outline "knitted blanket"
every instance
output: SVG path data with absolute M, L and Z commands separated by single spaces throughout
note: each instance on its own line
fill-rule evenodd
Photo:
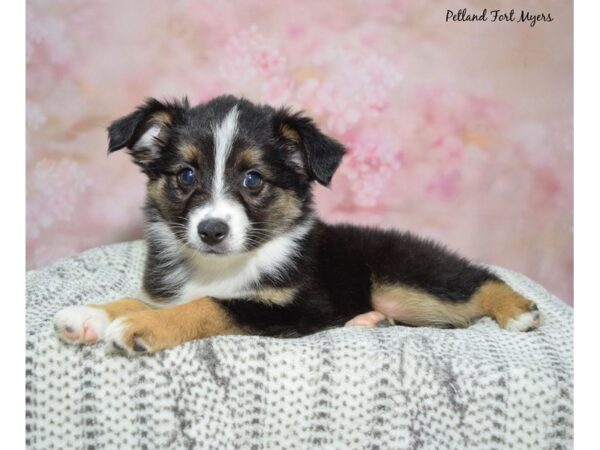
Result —
M 525 334 L 501 330 L 491 319 L 485 318 L 466 329 L 415 328 L 399 326 L 373 329 L 340 328 L 297 339 L 238 336 L 216 337 L 193 342 L 154 355 L 131 358 L 107 354 L 102 345 L 75 347 L 63 343 L 53 334 L 52 319 L 57 310 L 69 305 L 105 302 L 136 293 L 140 286 L 145 246 L 139 241 L 98 248 L 27 274 L 27 300 L 26 401 L 27 447 L 31 449 L 196 449 L 330 448 L 415 449 L 571 449 L 573 434 L 573 310 L 523 275 L 500 268 L 491 269 L 522 294 L 538 303 L 543 321 L 539 330 Z

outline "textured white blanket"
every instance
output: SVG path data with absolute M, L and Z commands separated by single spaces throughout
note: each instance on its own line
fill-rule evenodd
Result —
M 492 269 L 520 292 L 538 303 L 544 321 L 538 331 L 527 333 L 507 332 L 486 317 L 467 329 L 450 330 L 396 326 L 376 329 L 341 328 L 298 339 L 230 336 L 191 342 L 176 349 L 133 359 L 107 355 L 102 345 L 75 347 L 61 343 L 54 335 L 51 318 L 64 306 L 107 301 L 134 294 L 139 289 L 145 249 L 141 241 L 95 249 L 27 275 L 27 447 L 33 449 L 72 449 L 261 448 L 484 449 L 571 449 L 573 434 L 573 316 L 572 309 L 524 276 L 504 269 Z

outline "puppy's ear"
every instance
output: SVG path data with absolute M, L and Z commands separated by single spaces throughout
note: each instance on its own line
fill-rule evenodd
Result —
M 173 124 L 189 107 L 188 99 L 184 99 L 179 102 L 161 102 L 153 98 L 147 99 L 145 103 L 137 108 L 134 112 L 111 123 L 107 130 L 109 143 L 108 152 L 111 153 L 123 148 L 127 148 L 135 163 L 139 165 L 144 171 L 148 171 L 148 166 L 159 157 L 164 145 L 167 140 Z
M 334 174 L 337 169 L 346 150 L 342 144 L 322 133 L 311 119 L 299 113 L 291 113 L 286 109 L 282 109 L 275 112 L 274 123 L 278 136 L 292 153 L 292 158 L 295 162 L 304 167 L 308 176 L 311 181 L 315 180 L 325 186 L 329 185 Z

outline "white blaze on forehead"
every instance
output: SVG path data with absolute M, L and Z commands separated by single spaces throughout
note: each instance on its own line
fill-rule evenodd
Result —
M 203 245 L 198 236 L 197 227 L 203 220 L 216 219 L 224 221 L 229 226 L 229 232 L 222 245 L 229 251 L 238 252 L 244 250 L 247 229 L 250 224 L 244 208 L 240 203 L 227 195 L 225 187 L 225 174 L 226 164 L 236 136 L 239 112 L 235 105 L 226 115 L 220 123 L 213 127 L 215 161 L 211 197 L 210 202 L 190 212 L 188 230 L 188 240 L 202 249 Z
M 222 194 L 224 190 L 224 175 L 226 167 L 226 163 L 231 151 L 237 130 L 238 112 L 237 106 L 234 106 L 227 114 L 221 123 L 213 128 L 215 161 L 213 183 L 213 198 L 218 199 Z

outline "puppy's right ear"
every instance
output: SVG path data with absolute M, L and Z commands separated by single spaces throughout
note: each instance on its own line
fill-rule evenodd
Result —
M 158 159 L 171 130 L 172 125 L 189 109 L 189 103 L 186 98 L 177 102 L 161 102 L 155 99 L 147 99 L 145 103 L 137 108 L 134 112 L 111 123 L 107 130 L 109 141 L 108 153 L 110 153 L 126 147 L 134 162 L 140 166 L 144 172 L 148 172 L 150 164 Z
M 274 119 L 274 125 L 276 132 L 286 143 L 286 147 L 291 150 L 292 157 L 300 166 L 304 166 L 310 182 L 315 180 L 324 186 L 328 186 L 346 151 L 345 147 L 334 139 L 324 134 L 311 119 L 300 113 L 291 113 L 288 109 L 284 108 L 275 112 Z

